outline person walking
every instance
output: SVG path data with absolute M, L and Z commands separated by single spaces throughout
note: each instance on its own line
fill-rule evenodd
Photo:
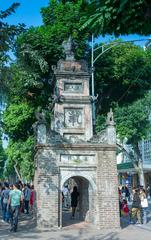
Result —
M 32 214 L 34 211 L 34 206 L 35 198 L 35 194 L 34 185 L 32 185 L 31 188 L 30 203 L 30 210 Z
M 3 207 L 2 212 L 3 218 L 3 222 L 9 222 L 9 213 L 8 209 L 7 205 L 8 206 L 9 195 L 10 189 L 9 190 L 9 185 L 6 181 L 4 184 L 5 189 L 3 190 L 1 195 L 2 197 L 2 203 Z
M 62 191 L 64 196 L 64 207 L 66 208 L 70 208 L 69 200 L 70 196 L 70 191 L 69 193 L 68 185 L 65 185 Z
M 147 213 L 148 203 L 147 196 L 145 190 L 146 189 L 140 188 L 140 196 L 141 204 L 141 208 L 142 212 L 141 210 L 142 214 L 142 223 L 145 224 L 147 223 Z
M 74 219 L 75 215 L 76 208 L 78 203 L 79 197 L 79 193 L 77 187 L 78 186 L 74 186 L 73 188 L 73 192 L 71 194 L 71 200 L 72 214 L 72 219 Z
M 14 231 L 15 232 L 17 231 L 18 223 L 18 219 L 20 207 L 20 204 L 23 200 L 22 192 L 18 189 L 18 184 L 13 184 L 13 190 L 11 190 L 9 194 L 8 207 L 10 210 L 10 219 L 11 227 L 10 231 Z
M 27 186 L 25 183 L 24 188 L 24 201 L 25 213 L 28 214 L 29 214 L 29 203 L 31 195 L 31 192 L 30 187 L 27 183 Z
M 133 199 L 131 211 L 131 223 L 134 223 L 141 224 L 141 202 L 139 194 L 139 190 L 134 188 L 133 189 Z

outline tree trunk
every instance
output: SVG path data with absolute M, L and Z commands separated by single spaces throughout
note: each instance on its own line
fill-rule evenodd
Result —
M 145 189 L 145 180 L 144 176 L 143 163 L 142 157 L 139 149 L 138 144 L 134 147 L 134 149 L 137 157 L 138 165 L 138 171 L 139 181 L 140 185 L 144 187 Z
M 143 167 L 143 162 L 141 154 L 139 149 L 138 144 L 134 146 L 133 144 L 133 147 L 134 151 L 137 157 L 138 166 L 135 162 L 133 162 L 134 166 L 135 169 L 138 174 L 139 178 L 139 183 L 141 187 L 142 185 L 145 189 L 146 185 L 145 187 L 145 181 Z M 131 160 L 131 157 L 125 148 L 121 144 L 117 143 L 117 145 Z
M 22 181 L 21 176 L 19 173 L 18 169 L 17 168 L 17 163 L 15 163 L 14 168 L 19 180 Z

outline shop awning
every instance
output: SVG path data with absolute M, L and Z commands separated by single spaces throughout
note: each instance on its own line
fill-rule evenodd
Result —
M 133 162 L 127 162 L 125 163 L 117 164 L 117 168 L 118 172 L 132 172 L 130 171 L 135 172 L 136 172 L 136 170 Z

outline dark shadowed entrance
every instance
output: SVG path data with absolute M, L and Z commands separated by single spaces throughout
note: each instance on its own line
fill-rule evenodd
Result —
M 62 209 L 60 216 L 61 214 L 62 223 L 62 227 L 63 227 L 77 223 L 84 221 L 89 222 L 93 222 L 93 216 L 92 218 L 95 209 L 94 208 L 94 198 L 95 194 L 91 185 L 89 181 L 85 178 L 81 176 L 76 176 L 69 178 L 64 184 L 64 186 L 68 185 L 68 187 L 71 194 L 72 191 L 74 186 L 77 186 L 79 194 L 79 198 L 78 205 L 76 210 L 75 217 L 73 220 L 71 217 L 71 207 L 67 208 L 64 207 L 64 203 L 60 205 L 61 211 Z M 69 204 L 71 204 L 71 199 L 69 195 Z M 91 215 L 90 213 L 91 211 Z

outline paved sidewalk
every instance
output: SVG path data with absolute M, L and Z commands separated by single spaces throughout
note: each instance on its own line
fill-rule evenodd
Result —
M 126 226 L 122 229 L 115 231 L 109 230 L 111 231 L 102 231 L 97 229 L 93 226 L 87 223 L 83 222 L 78 223 L 74 223 L 74 220 L 72 220 L 71 225 L 65 227 L 61 229 L 58 229 L 50 231 L 45 231 L 47 230 L 41 231 L 37 229 L 36 230 L 34 219 L 30 217 L 24 215 L 20 221 L 19 224 L 18 232 L 16 233 L 11 233 L 9 232 L 9 228 L 10 228 L 8 224 L 2 223 L 0 221 L 0 240 L 30 240 L 28 239 L 35 240 L 71 240 L 150 240 L 151 238 L 151 221 L 147 224 L 142 226 L 132 225 Z
M 79 223 L 81 224 L 76 224 L 69 227 L 64 228 L 60 230 L 46 231 L 40 231 L 35 228 L 31 228 L 28 224 L 26 226 L 20 225 L 20 226 L 17 233 L 10 233 L 8 227 L 9 226 L 4 226 L 0 225 L 0 239 L 3 240 L 22 240 L 20 239 L 27 240 L 31 239 L 34 240 L 65 240 L 118 240 L 150 240 L 151 238 L 151 229 L 146 229 L 134 226 L 129 226 L 123 230 L 115 231 L 109 230 L 111 231 L 101 231 L 96 229 L 91 226 L 84 223 Z
M 135 225 L 128 225 L 128 223 L 125 219 L 121 219 L 121 224 L 122 228 L 116 231 L 111 231 L 113 230 L 108 231 L 102 230 L 102 231 L 95 228 L 94 226 L 84 222 L 79 222 L 76 220 L 71 220 L 68 217 L 68 224 L 65 224 L 65 228 L 50 231 L 42 230 L 44 231 L 37 230 L 34 219 L 30 216 L 25 215 L 23 214 L 19 222 L 18 233 L 10 233 L 9 229 L 11 229 L 9 225 L 0 221 L 0 240 L 56 240 L 151 240 L 151 203 L 149 207 L 148 218 L 148 224 L 139 226 Z

